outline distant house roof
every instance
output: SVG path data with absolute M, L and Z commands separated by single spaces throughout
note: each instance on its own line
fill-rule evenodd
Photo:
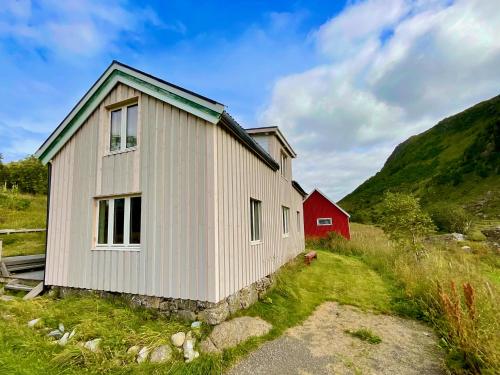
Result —
M 303 198 L 307 196 L 307 194 L 297 181 L 293 180 L 292 181 L 292 186 L 301 194 Z
M 279 170 L 279 164 L 225 111 L 224 105 L 216 101 L 183 88 L 114 60 L 105 71 L 85 94 L 65 118 L 40 147 L 35 154 L 43 163 L 49 162 L 72 136 L 82 125 L 118 82 L 127 85 L 197 116 L 213 124 L 218 124 L 222 126 L 273 170 Z
M 282 144 L 287 150 L 294 159 L 297 155 L 280 130 L 279 127 L 275 126 L 268 126 L 270 127 L 265 127 L 247 128 L 246 130 L 249 134 L 254 135 L 262 134 L 265 135 L 272 134 L 276 135 Z
M 304 202 L 315 192 L 319 193 L 321 195 L 326 199 L 333 205 L 336 207 L 343 213 L 348 217 L 350 217 L 350 214 L 348 213 L 337 204 L 329 199 L 324 193 L 322 193 L 319 189 L 315 188 L 304 200 Z

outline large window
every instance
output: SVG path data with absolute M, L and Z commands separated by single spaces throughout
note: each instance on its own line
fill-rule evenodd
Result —
M 101 199 L 97 201 L 98 206 L 97 211 L 98 216 L 97 221 L 97 248 L 138 248 L 140 244 L 141 230 L 141 196 L 133 196 L 131 197 L 120 197 L 105 199 Z
M 138 104 L 135 104 L 127 106 L 111 111 L 110 138 L 110 152 L 122 151 L 137 146 L 137 134 L 138 112 Z
M 282 206 L 282 218 L 283 230 L 283 234 L 284 236 L 288 236 L 289 232 L 289 211 L 290 211 L 288 207 Z
M 280 165 L 281 175 L 285 177 L 286 177 L 287 173 L 287 163 L 288 157 L 282 150 L 280 160 Z
M 250 199 L 250 208 L 251 242 L 257 242 L 262 240 L 261 227 L 262 229 L 261 222 L 261 201 L 256 200 L 254 199 Z
M 320 226 L 327 226 L 332 225 L 332 218 L 318 218 L 317 221 L 317 225 Z

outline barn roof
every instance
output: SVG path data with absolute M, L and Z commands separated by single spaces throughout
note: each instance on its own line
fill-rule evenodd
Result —
M 206 97 L 114 60 L 106 70 L 85 94 L 49 137 L 44 142 L 35 154 L 44 164 L 49 162 L 79 128 L 83 125 L 85 121 L 114 87 L 120 82 L 158 99 L 170 104 L 199 117 L 213 124 L 218 124 L 226 129 L 239 141 L 251 151 L 273 170 L 278 170 L 279 166 L 275 160 L 226 112 L 223 104 Z
M 333 205 L 336 207 L 343 213 L 348 217 L 350 218 L 350 214 L 348 213 L 337 204 L 331 200 L 322 192 L 317 188 L 315 188 L 304 200 L 304 202 L 315 192 L 319 193 L 321 195 L 326 199 Z

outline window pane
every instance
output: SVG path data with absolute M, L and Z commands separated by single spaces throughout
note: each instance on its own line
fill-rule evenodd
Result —
M 108 244 L 108 224 L 109 204 L 109 200 L 100 200 L 99 202 L 98 227 L 98 244 Z
M 255 201 L 255 240 L 259 240 L 261 239 L 260 232 L 260 223 L 261 219 L 260 210 L 260 203 L 259 201 Z
M 289 229 L 289 209 L 286 207 L 282 207 L 282 212 L 283 228 L 283 232 L 284 234 L 288 234 L 289 232 L 288 227 Z
M 127 107 L 127 131 L 126 146 L 127 148 L 137 146 L 137 132 L 138 110 L 138 105 L 134 105 Z
M 141 197 L 132 197 L 130 200 L 130 244 L 140 244 L 140 240 L 141 218 Z
M 256 241 L 261 240 L 261 202 L 257 200 L 251 199 L 250 202 L 250 213 L 251 237 L 251 241 Z
M 113 244 L 123 244 L 124 234 L 124 212 L 125 200 L 124 198 L 114 199 L 114 219 Z
M 111 112 L 111 126 L 110 145 L 110 149 L 111 151 L 115 151 L 120 149 L 121 137 L 121 109 L 116 111 Z

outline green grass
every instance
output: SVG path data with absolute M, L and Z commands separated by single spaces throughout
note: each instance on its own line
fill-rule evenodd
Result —
M 391 312 L 392 287 L 360 260 L 318 250 L 318 259 L 309 266 L 303 264 L 301 257 L 284 267 L 279 273 L 275 287 L 268 294 L 266 299 L 253 305 L 249 310 L 241 311 L 237 315 L 259 316 L 271 323 L 274 328 L 265 336 L 251 339 L 237 347 L 215 356 L 203 355 L 190 364 L 184 364 L 179 353 L 171 363 L 159 365 L 133 363 L 124 353 L 132 345 L 156 345 L 167 342 L 172 333 L 188 329 L 188 325 L 174 320 L 168 320 L 151 311 L 130 308 L 119 299 L 105 300 L 94 297 L 71 297 L 61 300 L 44 296 L 31 301 L 0 302 L 0 373 L 27 374 L 39 373 L 62 374 L 74 374 L 78 373 L 101 374 L 109 373 L 118 374 L 164 373 L 185 374 L 217 374 L 263 342 L 278 337 L 288 328 L 301 323 L 324 301 L 335 301 L 378 312 Z M 103 352 L 97 354 L 88 353 L 72 343 L 64 348 L 51 344 L 45 336 L 46 329 L 54 328 L 62 321 L 67 329 L 77 328 L 76 341 L 83 341 L 101 337 Z M 26 326 L 28 320 L 42 317 L 43 327 L 34 331 Z M 209 333 L 206 327 L 202 334 Z
M 45 228 L 46 214 L 46 197 L 39 195 L 31 195 L 17 194 L 16 198 L 30 201 L 29 205 L 26 209 L 20 210 L 10 207 L 5 204 L 0 204 L 0 229 L 38 229 Z M 45 233 L 21 233 L 19 234 L 0 235 L 0 239 L 3 243 L 3 249 L 2 256 L 11 256 L 35 254 L 43 253 L 45 250 Z
M 371 344 L 378 344 L 382 342 L 382 340 L 379 336 L 375 334 L 370 330 L 366 328 L 361 328 L 354 331 L 349 330 L 345 330 L 344 332 L 354 337 L 358 338 Z

